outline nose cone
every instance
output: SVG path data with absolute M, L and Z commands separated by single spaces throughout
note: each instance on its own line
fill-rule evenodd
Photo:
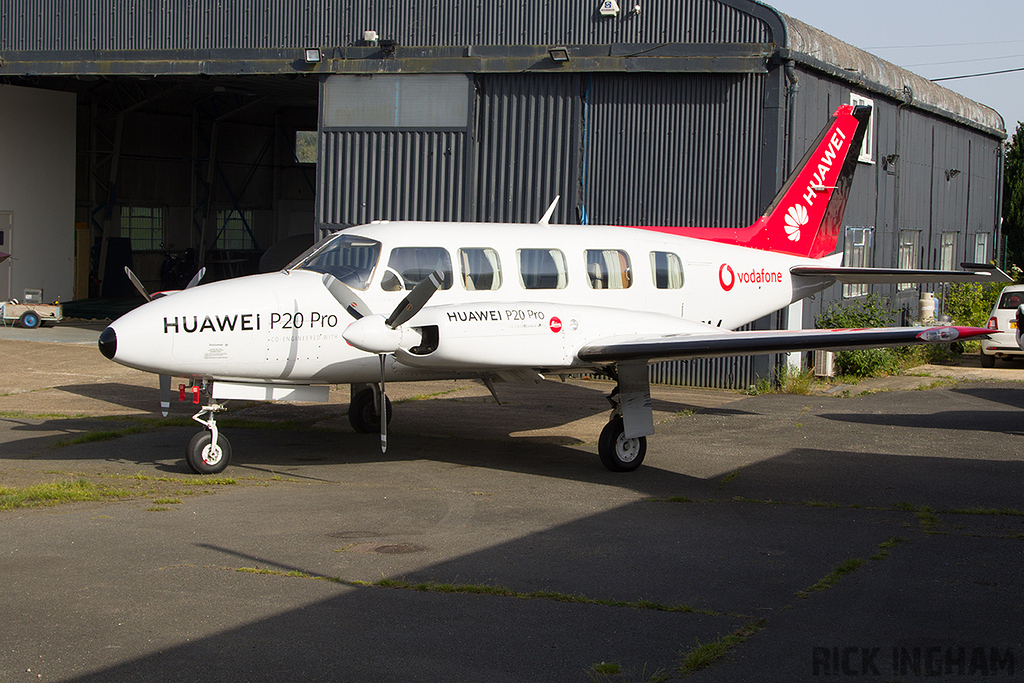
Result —
M 116 354 L 117 344 L 117 337 L 115 331 L 112 327 L 108 327 L 100 334 L 98 341 L 98 347 L 103 356 L 112 360 Z

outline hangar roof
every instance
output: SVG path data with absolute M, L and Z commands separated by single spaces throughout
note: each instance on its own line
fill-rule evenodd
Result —
M 997 112 L 855 47 L 756 0 L 668 0 L 631 11 L 627 2 L 615 17 L 602 16 L 591 3 L 539 2 L 527 13 L 519 3 L 465 3 L 458 0 L 390 0 L 348 4 L 330 0 L 306 0 L 299 6 L 284 0 L 165 0 L 159 13 L 138 0 L 80 0 L 73 11 L 53 13 L 51 0 L 10 0 L 0 10 L 0 79 L 51 76 L 94 77 L 145 76 L 294 76 L 338 73 L 700 72 L 705 73 L 765 73 L 770 59 L 791 59 L 851 84 L 1005 138 L 1005 124 Z M 556 63 L 548 56 L 551 46 L 566 46 L 572 60 Z M 306 61 L 304 49 L 316 47 L 322 54 L 321 62 Z M 365 40 L 364 29 L 375 29 L 381 40 Z
M 778 13 L 786 25 L 786 48 L 803 62 L 828 72 L 843 79 L 883 93 L 895 99 L 988 128 L 1005 134 L 1005 125 L 1001 116 L 994 110 L 865 51 L 848 44 L 829 34 L 788 15 Z

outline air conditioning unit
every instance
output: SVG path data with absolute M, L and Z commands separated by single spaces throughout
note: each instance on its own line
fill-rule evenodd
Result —
M 822 350 L 816 350 L 814 353 L 814 375 L 818 377 L 831 377 L 835 376 L 834 358 L 835 356 L 834 352 Z

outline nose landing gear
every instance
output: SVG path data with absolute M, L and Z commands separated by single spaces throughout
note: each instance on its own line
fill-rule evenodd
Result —
M 193 419 L 205 426 L 207 431 L 198 432 L 191 440 L 186 450 L 186 461 L 192 471 L 198 474 L 216 474 L 222 472 L 228 465 L 231 455 L 231 447 L 227 438 L 219 433 L 214 416 L 218 412 L 225 410 L 224 404 L 211 403 L 201 408 Z

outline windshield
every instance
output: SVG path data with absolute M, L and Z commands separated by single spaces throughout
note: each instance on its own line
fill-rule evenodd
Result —
M 340 234 L 328 238 L 315 245 L 292 263 L 289 267 L 330 274 L 353 289 L 365 290 L 368 286 L 381 252 L 381 244 L 373 240 L 353 235 Z

